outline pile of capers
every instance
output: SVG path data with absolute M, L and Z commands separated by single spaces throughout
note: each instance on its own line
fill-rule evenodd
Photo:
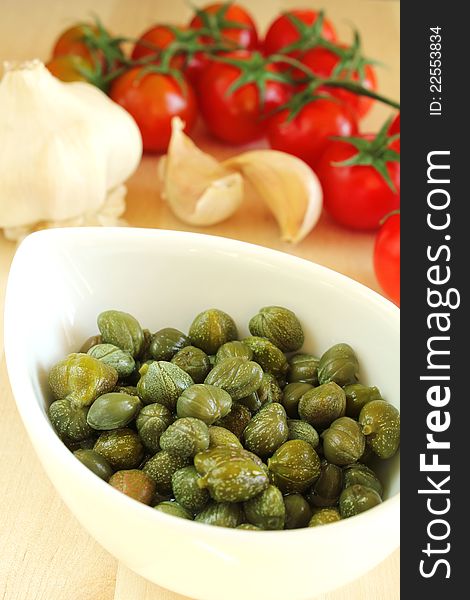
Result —
M 397 409 L 382 398 L 378 389 L 359 383 L 359 364 L 354 350 L 346 342 L 333 345 L 321 357 L 299 352 L 305 342 L 302 327 L 296 315 L 287 308 L 271 306 L 262 308 L 249 322 L 250 336 L 240 340 L 234 319 L 220 309 L 208 309 L 196 316 L 187 334 L 173 328 L 164 328 L 152 334 L 128 313 L 116 310 L 103 311 L 97 318 L 99 334 L 88 339 L 79 350 L 51 367 L 48 383 L 55 399 L 48 410 L 51 423 L 64 443 L 84 465 L 123 494 L 168 514 L 208 524 L 251 530 L 274 530 L 318 526 L 354 516 L 382 502 L 383 486 L 370 466 L 371 461 L 392 458 L 399 446 L 400 415 Z

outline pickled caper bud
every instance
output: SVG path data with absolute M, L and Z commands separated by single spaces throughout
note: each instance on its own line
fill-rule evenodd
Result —
M 359 418 L 359 422 L 362 427 L 362 431 L 366 437 L 367 443 L 378 457 L 382 459 L 386 459 L 390 458 L 397 452 L 400 441 L 400 413 L 394 406 L 383 400 L 375 400 L 366 404 L 362 409 Z
M 183 507 L 176 501 L 162 501 L 153 508 L 168 515 L 169 515 L 185 519 L 192 520 L 193 518 L 192 514 Z
M 359 484 L 355 484 L 344 489 L 340 497 L 339 504 L 341 516 L 343 518 L 347 518 L 366 511 L 382 502 L 380 495 L 373 489 Z
M 253 360 L 261 366 L 263 371 L 267 373 L 270 373 L 277 378 L 282 378 L 286 375 L 288 368 L 288 363 L 286 357 L 280 349 L 267 339 L 262 337 L 252 336 L 244 339 L 243 343 L 249 347 L 253 353 Z
M 93 335 L 95 336 L 91 336 L 85 340 L 78 352 L 81 353 L 88 353 L 89 349 L 96 345 L 100 344 L 102 343 L 102 339 L 101 335 Z
M 177 502 L 184 508 L 191 513 L 196 514 L 203 510 L 210 498 L 208 491 L 200 487 L 197 482 L 200 478 L 194 466 L 188 466 L 180 469 L 175 472 L 172 477 L 172 487 L 174 496 Z
M 106 431 L 101 434 L 94 445 L 94 450 L 106 458 L 111 465 L 115 470 L 134 469 L 140 465 L 144 455 L 144 449 L 141 441 L 138 435 L 130 429 L 125 428 L 111 431 Z
M 272 457 L 268 461 L 268 466 L 273 483 L 280 488 L 283 493 L 300 492 L 307 490 L 319 476 L 320 472 L 320 460 L 317 454 L 310 444 L 302 440 L 291 440 L 286 442 L 278 448 Z
M 304 342 L 304 334 L 300 322 L 294 313 L 290 310 L 286 308 L 277 306 L 268 306 L 260 309 L 259 313 L 252 318 L 249 323 L 249 327 L 250 333 L 254 336 L 266 337 L 269 340 L 283 352 L 291 352 L 300 349 Z
M 161 450 L 148 460 L 143 467 L 143 471 L 155 481 L 156 485 L 156 490 L 159 494 L 168 495 L 172 493 L 172 477 L 175 472 L 189 464 L 189 459 L 165 450 Z
M 294 529 L 307 527 L 311 517 L 312 513 L 310 506 L 306 499 L 300 494 L 290 494 L 284 497 L 284 501 L 286 513 L 285 522 L 285 529 Z
M 265 406 L 252 418 L 246 427 L 243 435 L 246 448 L 255 454 L 261 457 L 268 457 L 287 440 L 289 433 L 285 410 L 280 403 L 273 403 Z
M 313 355 L 304 353 L 294 355 L 290 358 L 289 363 L 288 375 L 287 378 L 290 383 L 307 383 L 317 387 L 318 383 L 318 371 L 319 359 Z
M 155 454 L 160 448 L 159 441 L 162 434 L 173 422 L 173 417 L 169 409 L 158 403 L 153 403 L 143 407 L 136 420 L 136 424 L 139 435 L 146 449 Z
M 96 475 L 105 481 L 109 480 L 113 473 L 113 469 L 107 460 L 102 456 L 93 450 L 91 449 L 79 449 L 74 452 L 74 456 Z
M 251 413 L 257 412 L 261 407 L 261 402 L 259 396 L 257 392 L 253 392 L 247 396 L 238 400 L 239 403 L 245 406 L 249 409 Z
M 232 405 L 232 399 L 229 393 L 222 388 L 207 384 L 196 384 L 189 387 L 182 393 L 178 399 L 176 407 L 178 417 L 193 417 L 202 420 L 209 426 L 216 421 L 229 413 Z
M 261 384 L 256 393 L 257 393 L 261 406 L 274 402 L 281 403 L 283 394 L 282 390 L 275 376 L 270 373 L 263 373 Z
M 194 383 L 203 383 L 211 369 L 210 359 L 204 351 L 194 346 L 186 346 L 178 351 L 176 355 L 171 360 L 171 362 L 179 367 L 184 371 L 190 375 Z
M 218 421 L 215 424 L 225 428 L 232 432 L 236 437 L 240 439 L 246 426 L 251 419 L 251 413 L 249 409 L 240 403 L 233 403 L 229 413 Z
M 322 428 L 326 427 L 336 419 L 344 415 L 346 406 L 346 400 L 344 391 L 336 383 L 332 382 L 321 385 L 306 392 L 301 398 L 298 405 L 298 412 L 301 419 L 306 421 L 315 427 Z
M 118 392 L 112 392 L 101 396 L 96 399 L 90 408 L 87 415 L 87 422 L 93 429 L 102 431 L 116 429 L 124 427 L 132 421 L 140 410 L 141 404 L 138 397 Z
M 53 402 L 49 407 L 48 412 L 49 418 L 54 428 L 60 437 L 65 441 L 69 440 L 76 442 L 84 440 L 92 436 L 93 430 L 87 423 L 87 416 L 88 408 L 80 406 L 75 406 L 68 398 Z
M 233 432 L 223 427 L 213 425 L 209 427 L 209 448 L 213 448 L 219 446 L 232 446 L 236 447 L 241 448 L 242 446 L 239 440 Z
M 319 507 L 325 507 L 336 506 L 343 487 L 343 476 L 342 469 L 336 465 L 323 460 L 321 466 L 321 471 L 320 476 L 311 489 L 306 495 L 307 500 L 314 506 Z
M 129 353 L 135 358 L 138 356 L 144 343 L 144 336 L 143 331 L 139 323 L 133 316 L 128 313 L 116 310 L 109 310 L 101 313 L 97 318 L 97 322 L 102 338 L 103 343 L 107 343 L 112 344 Z
M 49 373 L 49 385 L 56 399 L 68 399 L 76 406 L 90 406 L 97 397 L 113 390 L 118 378 L 118 373 L 114 368 L 89 355 L 73 353 L 52 367 Z
M 224 344 L 218 349 L 215 358 L 215 364 L 216 364 L 227 358 L 231 358 L 235 357 L 244 358 L 249 361 L 251 361 L 253 357 L 253 353 L 247 345 L 240 341 L 235 340 Z
M 256 391 L 260 386 L 262 380 L 263 372 L 259 364 L 239 357 L 225 359 L 219 363 L 217 363 L 206 378 L 205 383 L 224 389 L 228 392 L 234 401 L 237 401 Z
M 310 527 L 325 525 L 342 520 L 341 519 L 341 516 L 339 511 L 335 508 L 323 508 L 314 513 L 314 515 L 312 516 L 308 525 Z
M 343 471 L 344 481 L 344 488 L 348 487 L 352 485 L 359 484 L 374 489 L 382 498 L 383 494 L 383 486 L 375 473 L 364 464 L 358 463 L 344 467 Z
M 351 384 L 356 383 L 358 379 L 359 364 L 354 350 L 347 343 L 341 343 L 333 346 L 329 349 L 321 356 L 318 367 L 318 375 L 319 383 L 322 384 L 333 382 L 337 383 L 341 387 Z
M 304 383 L 288 383 L 284 389 L 281 402 L 285 409 L 288 416 L 293 419 L 299 419 L 298 409 L 298 405 L 301 397 L 314 387 L 310 384 Z
M 170 361 L 176 354 L 180 350 L 184 347 L 190 345 L 190 339 L 182 332 L 173 328 L 165 328 L 158 331 L 152 336 L 149 351 L 152 358 L 158 361 Z
M 358 423 L 349 417 L 341 417 L 333 422 L 329 428 L 322 433 L 323 443 L 323 451 L 326 459 L 333 464 L 341 466 L 353 463 L 360 459 L 365 449 L 365 438 Z
M 317 432 L 309 423 L 299 420 L 289 419 L 287 420 L 288 430 L 288 439 L 291 440 L 296 439 L 300 439 L 305 441 L 309 443 L 315 450 L 319 444 L 319 436 Z
M 87 354 L 99 360 L 112 367 L 117 371 L 119 378 L 123 379 L 129 376 L 134 370 L 135 366 L 135 362 L 132 356 L 127 352 L 120 349 L 112 344 L 98 344 L 88 350 Z
M 369 402 L 375 400 L 382 400 L 381 394 L 377 387 L 369 387 L 358 383 L 356 384 L 351 384 L 344 387 L 345 395 L 346 393 L 346 416 L 357 419 L 363 407 Z
M 143 374 L 137 385 L 139 396 L 145 404 L 157 402 L 166 406 L 169 410 L 174 411 L 178 399 L 184 390 L 194 384 L 190 376 L 176 365 L 170 362 L 162 361 L 155 361 L 150 363 L 146 369 L 141 370 Z
M 212 502 L 195 517 L 195 521 L 202 523 L 224 527 L 235 528 L 241 524 L 244 518 L 243 510 L 240 504 L 227 502 Z
M 178 454 L 183 457 L 191 457 L 209 447 L 209 431 L 207 425 L 202 420 L 191 417 L 178 418 L 172 425 L 171 424 L 160 437 L 160 447 L 164 450 Z
M 243 506 L 246 518 L 250 523 L 257 526 L 262 529 L 269 530 L 278 530 L 283 529 L 285 520 L 286 511 L 282 494 L 280 490 L 273 485 L 269 485 L 262 493 L 245 502 Z
M 130 470 L 123 470 L 115 472 L 109 480 L 109 484 L 116 489 L 128 496 L 146 505 L 150 505 L 155 492 L 155 484 L 153 480 L 141 470 L 137 469 Z
M 193 345 L 201 349 L 208 354 L 215 354 L 220 347 L 227 342 L 237 339 L 238 335 L 237 328 L 232 318 L 226 313 L 217 309 L 209 309 L 196 316 L 189 330 L 189 336 Z

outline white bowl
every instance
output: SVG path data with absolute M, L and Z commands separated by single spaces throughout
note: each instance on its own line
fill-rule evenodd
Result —
M 240 326 L 240 334 L 247 334 L 247 321 L 264 305 L 283 305 L 295 311 L 305 328 L 305 350 L 320 353 L 336 342 L 348 342 L 356 349 L 361 365 L 362 381 L 377 385 L 386 399 L 399 406 L 399 310 L 384 298 L 347 277 L 307 261 L 261 247 L 218 237 L 169 231 L 122 228 L 79 228 L 47 231 L 32 234 L 20 245 L 13 262 L 8 284 L 5 313 L 5 348 L 9 375 L 18 408 L 37 453 L 51 481 L 72 512 L 99 543 L 138 574 L 166 588 L 199 600 L 247 600 L 265 598 L 272 600 L 305 600 L 350 582 L 380 562 L 399 545 L 399 464 L 397 456 L 385 469 L 386 499 L 382 504 L 358 516 L 328 526 L 276 532 L 255 532 L 214 527 L 172 517 L 135 502 L 106 484 L 74 458 L 52 430 L 45 412 L 50 398 L 46 383 L 49 367 L 69 353 L 78 349 L 87 337 L 97 332 L 96 317 L 101 311 L 112 308 L 131 312 L 143 325 L 154 331 L 169 325 L 186 331 L 195 315 L 205 308 L 218 307 L 231 314 Z

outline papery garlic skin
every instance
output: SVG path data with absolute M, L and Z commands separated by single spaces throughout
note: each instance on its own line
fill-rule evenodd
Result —
M 109 193 L 118 188 L 136 170 L 142 155 L 142 140 L 137 125 L 130 115 L 98 89 L 84 82 L 63 83 L 50 74 L 40 61 L 33 61 L 15 66 L 6 65 L 0 86 L 0 227 L 9 229 L 9 237 L 16 237 L 14 233 L 34 228 L 35 224 L 46 223 L 50 226 L 65 224 L 73 220 L 88 220 L 104 206 Z M 120 202 L 120 210 L 124 210 L 124 202 Z

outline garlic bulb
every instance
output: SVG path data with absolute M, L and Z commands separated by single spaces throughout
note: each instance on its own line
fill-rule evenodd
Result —
M 213 225 L 231 216 L 238 209 L 243 197 L 244 182 L 248 181 L 262 198 L 275 217 L 280 227 L 282 240 L 294 243 L 301 241 L 313 228 L 318 221 L 322 208 L 322 191 L 318 178 L 306 163 L 291 155 L 273 150 L 253 150 L 233 157 L 223 162 L 219 162 L 211 156 L 201 151 L 183 131 L 183 121 L 175 117 L 172 122 L 172 135 L 167 155 L 160 160 L 159 169 L 163 197 L 168 203 L 173 212 L 183 221 L 195 225 Z
M 124 212 L 124 182 L 138 166 L 142 153 L 142 143 L 140 133 L 132 117 L 97 88 L 85 82 L 63 83 L 50 74 L 41 62 L 37 60 L 17 65 L 5 65 L 5 73 L 0 82 L 0 136 L 2 147 L 0 162 L 0 224 L 8 238 L 23 237 L 28 231 L 42 227 L 106 222 L 112 221 Z

